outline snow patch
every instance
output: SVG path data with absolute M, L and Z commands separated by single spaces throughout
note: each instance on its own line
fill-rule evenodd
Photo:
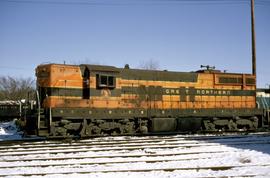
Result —
M 15 123 L 16 123 L 16 120 L 12 120 L 14 121 L 4 122 L 0 122 L 0 141 L 7 140 L 14 140 L 21 139 L 22 137 L 22 132 L 19 131 Z

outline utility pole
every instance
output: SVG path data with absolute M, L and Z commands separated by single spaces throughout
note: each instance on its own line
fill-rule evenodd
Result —
M 252 38 L 252 74 L 256 76 L 256 50 L 255 35 L 255 22 L 254 7 L 254 0 L 251 0 L 251 22 Z

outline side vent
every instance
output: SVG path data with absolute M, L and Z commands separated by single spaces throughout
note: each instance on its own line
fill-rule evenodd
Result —
M 255 78 L 246 78 L 246 85 L 255 85 L 256 83 L 256 82 Z
M 240 86 L 243 82 L 243 79 L 238 77 L 219 77 L 219 83 L 222 84 L 240 84 Z

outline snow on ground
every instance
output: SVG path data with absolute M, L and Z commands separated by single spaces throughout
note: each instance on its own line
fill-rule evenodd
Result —
M 83 178 L 87 177 L 100 178 L 159 178 L 214 177 L 270 177 L 270 134 L 256 135 L 220 137 L 214 137 L 202 135 L 192 136 L 180 135 L 160 137 L 155 136 L 135 137 L 128 136 L 118 137 L 95 138 L 86 140 L 74 141 L 69 143 L 56 141 L 23 142 L 7 145 L 5 144 L 1 145 L 1 140 L 14 139 L 21 138 L 21 134 L 17 132 L 14 122 L 0 123 L 0 177 L 36 177 L 55 178 L 66 177 Z
M 18 129 L 15 124 L 16 120 L 12 120 L 14 121 L 2 122 L 0 122 L 0 141 L 7 140 L 14 140 L 21 139 L 22 137 L 22 133 L 18 131 Z
M 242 177 L 244 175 L 262 177 L 270 177 L 270 155 L 268 154 L 252 150 L 235 148 L 217 144 L 213 149 L 209 148 L 215 153 L 204 153 L 207 149 L 207 147 L 200 148 L 170 149 L 153 149 L 152 151 L 166 154 L 167 152 L 178 154 L 179 152 L 191 154 L 168 157 L 166 157 L 169 161 L 160 156 L 154 159 L 160 159 L 160 162 L 152 163 L 148 163 L 149 158 L 145 157 L 135 158 L 123 158 L 119 157 L 115 158 L 86 159 L 74 160 L 73 159 L 62 161 L 39 161 L 29 162 L 36 167 L 23 167 L 24 162 L 20 162 L 20 157 L 18 156 L 18 162 L 12 164 L 17 166 L 17 168 L 1 169 L 1 167 L 12 166 L 8 164 L 5 164 L 3 159 L 0 165 L 0 175 L 47 173 L 52 175 L 41 176 L 44 177 L 91 177 L 102 178 L 109 177 L 114 178 L 127 177 L 142 178 L 151 177 L 155 178 L 168 177 L 213 177 L 236 176 Z M 131 151 L 126 154 L 145 154 L 145 151 L 140 150 Z M 113 161 L 130 161 L 130 163 L 109 164 Z M 38 157 L 49 158 L 50 154 L 44 155 L 35 155 Z M 158 169 L 171 169 L 173 168 L 177 169 L 181 170 L 161 171 Z M 89 151 L 89 154 L 85 152 L 84 156 L 94 155 L 94 152 Z M 78 163 L 96 163 L 91 165 L 81 165 Z M 139 159 L 144 160 L 141 162 L 135 163 L 134 161 Z M 104 169 L 106 171 L 117 171 L 115 172 L 103 173 Z M 149 170 L 145 172 L 137 171 L 143 169 Z M 38 167 L 45 164 L 49 165 L 45 167 Z M 117 154 L 113 150 L 110 155 Z M 101 162 L 107 162 L 107 164 L 98 164 Z M 192 154 L 201 151 L 201 154 Z M 131 170 L 128 172 L 123 172 L 123 170 Z M 10 159 L 6 155 L 5 160 Z M 50 164 L 54 164 L 54 166 L 49 166 Z M 226 167 L 220 169 L 217 167 Z M 29 165 L 28 161 L 25 165 Z

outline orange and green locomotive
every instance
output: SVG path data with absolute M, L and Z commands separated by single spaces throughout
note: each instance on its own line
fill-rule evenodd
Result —
M 37 82 L 37 110 L 27 119 L 26 128 L 28 132 L 47 137 L 85 136 L 106 135 L 129 135 L 166 132 L 219 131 L 255 130 L 269 124 L 269 119 L 265 110 L 256 108 L 256 76 L 249 74 L 225 73 L 211 69 L 202 70 L 195 72 L 178 72 L 151 70 L 131 69 L 127 65 L 123 68 L 119 68 L 111 66 L 93 65 L 85 65 L 46 64 L 38 66 L 36 70 Z

